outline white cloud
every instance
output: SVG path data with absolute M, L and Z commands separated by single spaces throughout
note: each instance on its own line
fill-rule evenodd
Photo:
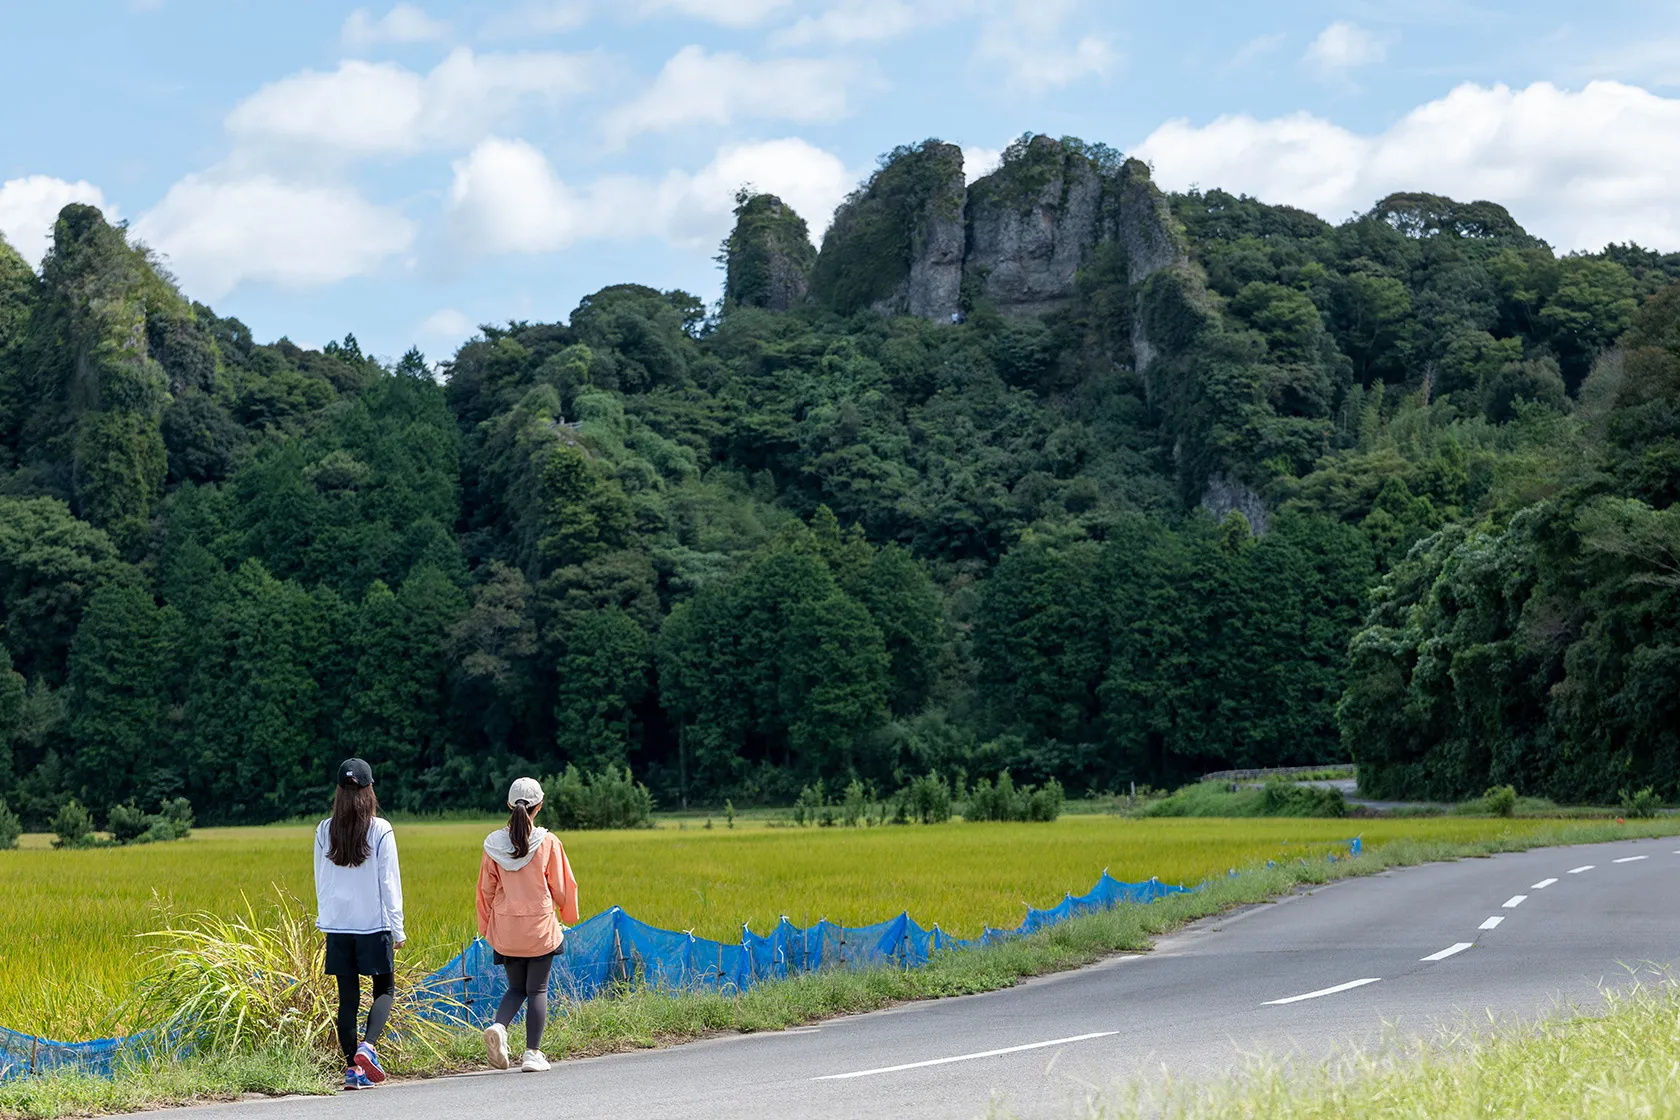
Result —
M 416 329 L 416 333 L 423 338 L 454 343 L 469 337 L 476 332 L 476 325 L 465 314 L 454 308 L 444 308 L 433 312 L 424 319 Z
M 244 149 L 285 154 L 305 150 L 352 157 L 409 154 L 431 148 L 470 145 L 530 102 L 551 104 L 588 88 L 601 69 L 597 58 L 544 51 L 478 55 L 460 46 L 424 76 L 394 64 L 350 60 L 328 73 L 305 71 L 268 84 L 237 105 L 224 124 Z
M 708 54 L 702 47 L 686 46 L 669 59 L 652 85 L 642 95 L 607 114 L 606 132 L 619 143 L 642 133 L 698 124 L 723 126 L 742 118 L 781 119 L 804 123 L 839 119 L 849 112 L 848 87 L 870 79 L 867 74 L 837 60 L 795 58 L 754 61 L 736 54 Z
M 38 265 L 51 245 L 53 227 L 60 209 L 71 203 L 80 202 L 99 207 L 112 222 L 118 218 L 115 208 L 106 204 L 101 189 L 84 180 L 70 182 L 44 175 L 33 175 L 0 183 L 0 233 L 31 265 Z
M 228 177 L 195 174 L 178 181 L 158 204 L 134 223 L 136 235 L 166 256 L 169 266 L 191 295 L 216 300 L 247 281 L 301 287 L 327 285 L 376 271 L 412 245 L 415 228 L 399 212 L 371 204 L 347 187 L 289 184 L 271 176 Z
M 1354 70 L 1383 60 L 1387 53 L 1387 43 L 1368 30 L 1345 21 L 1337 21 L 1328 25 L 1308 47 L 1303 56 L 1303 63 L 1323 77 L 1329 79 L 1345 79 Z
M 789 6 L 791 0 L 640 0 L 639 9 L 643 15 L 675 14 L 732 28 L 745 28 L 759 25 Z
M 1086 9 L 1082 0 L 989 0 L 984 9 L 973 61 L 984 70 L 1000 72 L 1005 88 L 1037 96 L 1089 77 L 1105 77 L 1120 61 L 1109 39 L 1093 32 L 1071 34 L 1066 27 Z
M 341 32 L 341 39 L 346 48 L 356 52 L 385 43 L 404 44 L 448 40 L 451 33 L 449 23 L 433 19 L 420 9 L 407 3 L 399 3 L 382 17 L 373 20 L 367 8 L 358 8 L 346 19 Z
M 526 36 L 551 36 L 574 30 L 588 22 L 590 12 L 584 0 L 540 0 L 523 7 L 494 17 L 485 27 L 482 33 L 488 39 L 508 39 Z
M 1283 33 L 1269 33 L 1257 36 L 1247 41 L 1234 53 L 1228 66 L 1229 69 L 1236 69 L 1256 59 L 1272 53 L 1282 46 L 1286 39 Z
M 794 24 L 773 34 L 770 41 L 776 46 L 804 46 L 816 43 L 842 46 L 864 42 L 879 42 L 897 38 L 932 23 L 940 22 L 971 6 L 958 0 L 944 4 L 912 3 L 905 0 L 842 0 L 821 14 L 804 16 Z
M 962 149 L 966 181 L 970 184 L 1000 168 L 1002 160 L 1002 149 L 996 149 L 966 146 Z
M 662 238 L 681 247 L 711 251 L 730 227 L 735 190 L 744 185 L 779 195 L 805 218 L 817 237 L 858 177 L 837 156 L 794 138 L 725 147 L 699 172 L 672 171 L 657 180 L 616 174 L 579 187 L 564 182 L 541 151 L 520 140 L 488 139 L 455 165 L 446 218 L 455 251 L 468 256 L 554 252 L 586 239 L 626 240 L 647 236 Z
M 1564 250 L 1596 250 L 1613 241 L 1633 240 L 1662 250 L 1680 249 L 1680 101 L 1616 82 L 1595 82 L 1576 92 L 1540 82 L 1523 89 L 1463 84 L 1444 97 L 1418 107 L 1381 134 L 1361 135 L 1305 113 L 1263 121 L 1247 115 L 1222 117 L 1201 128 L 1179 119 L 1160 126 L 1132 153 L 1153 163 L 1160 185 L 1173 190 L 1197 184 L 1251 194 L 1269 202 L 1296 205 L 1338 221 L 1399 190 L 1432 191 L 1465 200 L 1486 199 L 1505 205 L 1526 228 Z

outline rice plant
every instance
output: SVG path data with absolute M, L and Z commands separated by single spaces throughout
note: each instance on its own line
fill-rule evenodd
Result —
M 338 1052 L 333 1023 L 337 1005 L 336 980 L 323 974 L 323 937 L 314 927 L 312 917 L 295 897 L 276 887 L 274 905 L 261 911 L 246 897 L 232 914 L 200 912 L 182 917 L 168 915 L 163 929 L 140 935 L 149 945 L 143 956 L 144 971 L 130 1016 L 134 1021 L 165 1024 L 182 1042 L 221 1053 L 295 1047 L 328 1056 Z M 439 1060 L 448 1044 L 449 1028 L 438 1016 L 418 1014 L 423 1002 L 416 998 L 426 971 L 405 957 L 397 963 L 396 1001 L 382 1046 L 399 1066 Z M 425 1006 L 437 1007 L 436 994 L 426 993 Z

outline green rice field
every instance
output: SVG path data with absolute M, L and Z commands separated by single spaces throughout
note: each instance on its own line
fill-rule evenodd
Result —
M 919 920 L 960 936 L 1019 923 L 1026 905 L 1045 906 L 1088 889 L 1106 867 L 1118 879 L 1190 884 L 1273 859 L 1320 858 L 1358 834 L 1368 847 L 1401 838 L 1454 843 L 1539 832 L 1550 822 L 1453 817 L 1409 820 L 1163 819 L 1074 816 L 1049 824 L 969 824 L 861 829 L 724 828 L 581 833 L 563 836 L 578 879 L 584 916 L 615 905 L 648 923 L 719 939 L 737 938 L 743 922 L 765 931 L 784 914 L 800 925 L 826 918 L 847 924 L 865 924 L 908 910 Z M 161 927 L 166 912 L 233 911 L 248 897 L 261 907 L 280 887 L 312 907 L 311 827 L 200 829 L 187 841 L 129 848 L 59 851 L 33 844 L 0 856 L 0 1026 L 62 1039 L 87 1039 L 131 1029 L 124 1008 L 146 966 L 143 932 Z M 410 953 L 426 966 L 443 963 L 474 935 L 473 895 L 482 837 L 495 822 L 398 825 Z

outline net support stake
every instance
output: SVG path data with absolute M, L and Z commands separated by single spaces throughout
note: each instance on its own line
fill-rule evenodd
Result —
M 31 1036 L 31 1044 L 30 1073 L 32 1076 L 37 1072 L 39 1049 L 39 1038 L 36 1036 Z

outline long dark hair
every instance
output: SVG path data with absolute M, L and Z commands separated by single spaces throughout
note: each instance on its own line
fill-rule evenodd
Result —
M 358 867 L 372 855 L 367 837 L 369 826 L 378 812 L 378 802 L 372 786 L 339 785 L 336 790 L 331 820 L 329 826 L 329 859 L 335 864 L 346 867 Z
M 529 808 L 516 804 L 511 811 L 508 826 L 508 831 L 514 858 L 523 860 L 529 853 L 529 846 L 535 812 L 541 808 L 540 804 Z

